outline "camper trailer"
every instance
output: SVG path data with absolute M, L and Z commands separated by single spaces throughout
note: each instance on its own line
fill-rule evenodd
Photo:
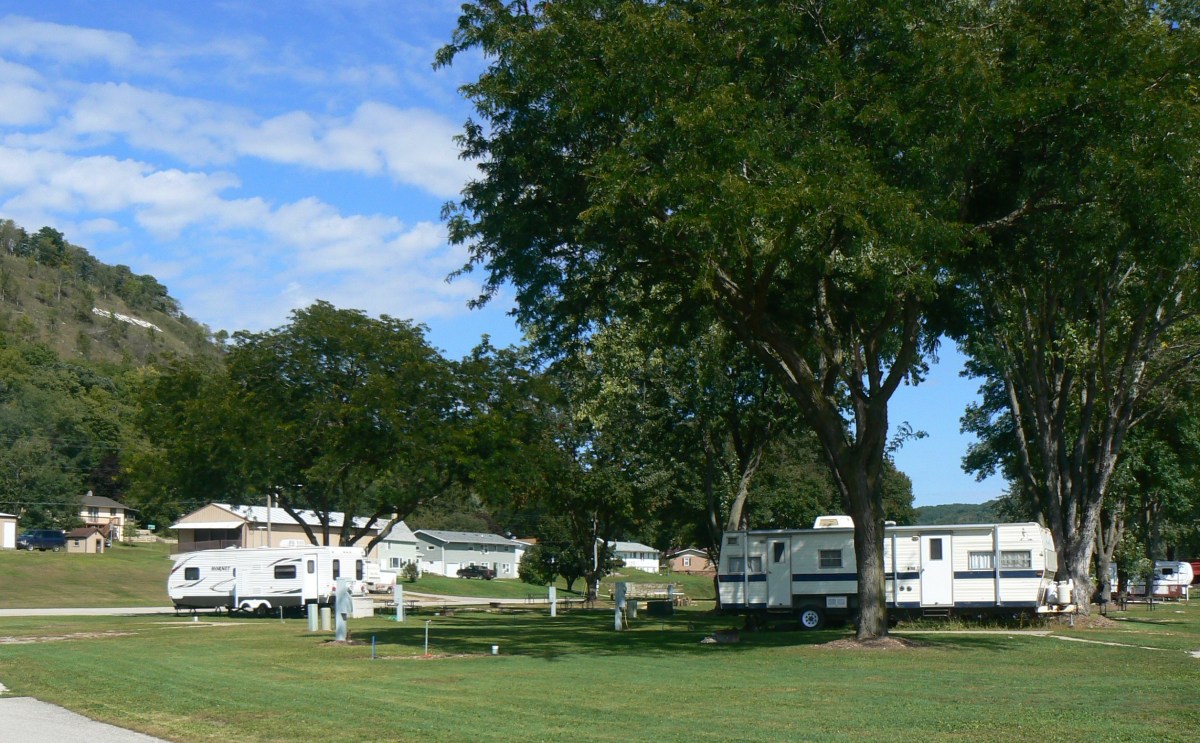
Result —
M 891 615 L 944 616 L 962 614 L 1073 613 L 1070 581 L 1055 582 L 1058 560 L 1050 530 L 1035 523 L 916 526 L 886 525 L 884 545 L 885 595 Z M 720 605 L 723 611 L 754 614 L 789 614 L 798 618 L 802 628 L 817 629 L 828 619 L 849 618 L 857 611 L 857 582 L 853 522 L 848 516 L 818 516 L 812 529 L 744 531 L 725 532 L 722 539 L 718 576 Z
M 1192 563 L 1184 561 L 1155 561 L 1152 584 L 1153 588 L 1153 596 L 1157 598 L 1189 598 L 1189 587 L 1193 583 L 1194 575 Z M 1129 592 L 1130 596 L 1145 596 L 1146 588 L 1144 580 L 1130 583 Z
M 167 583 L 168 594 L 177 609 L 222 608 L 232 611 L 245 611 L 263 615 L 279 608 L 301 607 L 307 604 L 332 604 L 335 598 L 338 578 L 352 579 L 351 590 L 356 596 L 365 594 L 363 549 L 356 547 L 332 547 L 308 545 L 300 547 L 231 548 L 196 551 L 176 555 Z

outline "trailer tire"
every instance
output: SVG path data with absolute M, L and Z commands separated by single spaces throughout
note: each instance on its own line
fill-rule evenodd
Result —
M 254 608 L 253 613 L 256 617 L 265 617 L 268 615 L 269 607 L 266 603 L 260 603 Z
M 813 605 L 809 605 L 800 609 L 797 616 L 801 629 L 808 631 L 820 629 L 824 626 L 825 620 L 824 612 L 818 607 Z

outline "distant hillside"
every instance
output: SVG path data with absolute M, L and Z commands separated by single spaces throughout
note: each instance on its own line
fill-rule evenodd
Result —
M 996 501 L 990 501 L 980 504 L 947 504 L 931 506 L 916 507 L 916 524 L 921 525 L 984 523 L 991 523 L 997 521 Z
M 185 355 L 217 353 L 208 328 L 181 313 L 177 302 L 153 276 L 134 274 L 126 265 L 110 266 L 97 260 L 84 249 L 67 242 L 62 234 L 46 226 L 32 234 L 9 220 L 0 220 L 0 334 L 11 334 L 26 342 L 44 344 L 65 360 L 82 360 L 142 365 L 165 352 Z

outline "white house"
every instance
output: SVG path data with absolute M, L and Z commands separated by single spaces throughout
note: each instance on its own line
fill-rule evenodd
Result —
M 492 534 L 419 529 L 415 533 L 422 572 L 454 577 L 460 568 L 470 565 L 480 565 L 492 568 L 498 578 L 517 579 L 517 565 L 529 545 L 500 535 Z
M 406 564 L 419 561 L 420 551 L 418 547 L 418 540 L 413 532 L 403 521 L 399 521 L 382 537 L 377 546 L 378 561 L 382 570 L 397 572 Z
M 632 542 L 616 541 L 607 543 L 613 557 L 623 562 L 625 566 L 649 573 L 660 573 L 660 552 L 652 547 L 640 543 Z

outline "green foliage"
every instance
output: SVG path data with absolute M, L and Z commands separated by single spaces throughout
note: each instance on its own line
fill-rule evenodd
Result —
M 0 332 L 10 330 L 26 341 L 45 344 L 65 359 L 87 358 L 124 364 L 126 357 L 140 365 L 148 364 L 154 356 L 169 351 L 179 354 L 215 355 L 216 350 L 210 343 L 208 329 L 183 314 L 164 286 L 151 276 L 136 275 L 126 266 L 111 267 L 98 261 L 83 248 L 68 243 L 62 234 L 46 226 L 32 235 L 10 220 L 0 220 L 0 308 L 21 308 L 20 324 L 0 323 Z M 129 335 L 130 324 L 116 319 L 105 320 L 92 313 L 94 307 L 155 324 L 161 330 Z
M 1010 519 L 1000 519 L 997 510 L 997 502 L 993 500 L 980 504 L 947 504 L 917 507 L 915 511 L 915 519 L 912 523 L 919 525 L 961 524 L 982 523 L 994 523 L 998 521 L 1006 521 Z M 1027 519 L 1011 519 L 1018 521 Z
M 401 566 L 400 575 L 403 580 L 411 584 L 416 582 L 421 577 L 421 572 L 418 564 L 414 561 L 410 561 Z
M 524 552 L 518 566 L 518 577 L 522 582 L 534 585 L 548 585 L 553 584 L 558 575 L 550 554 L 539 545 L 535 545 Z

